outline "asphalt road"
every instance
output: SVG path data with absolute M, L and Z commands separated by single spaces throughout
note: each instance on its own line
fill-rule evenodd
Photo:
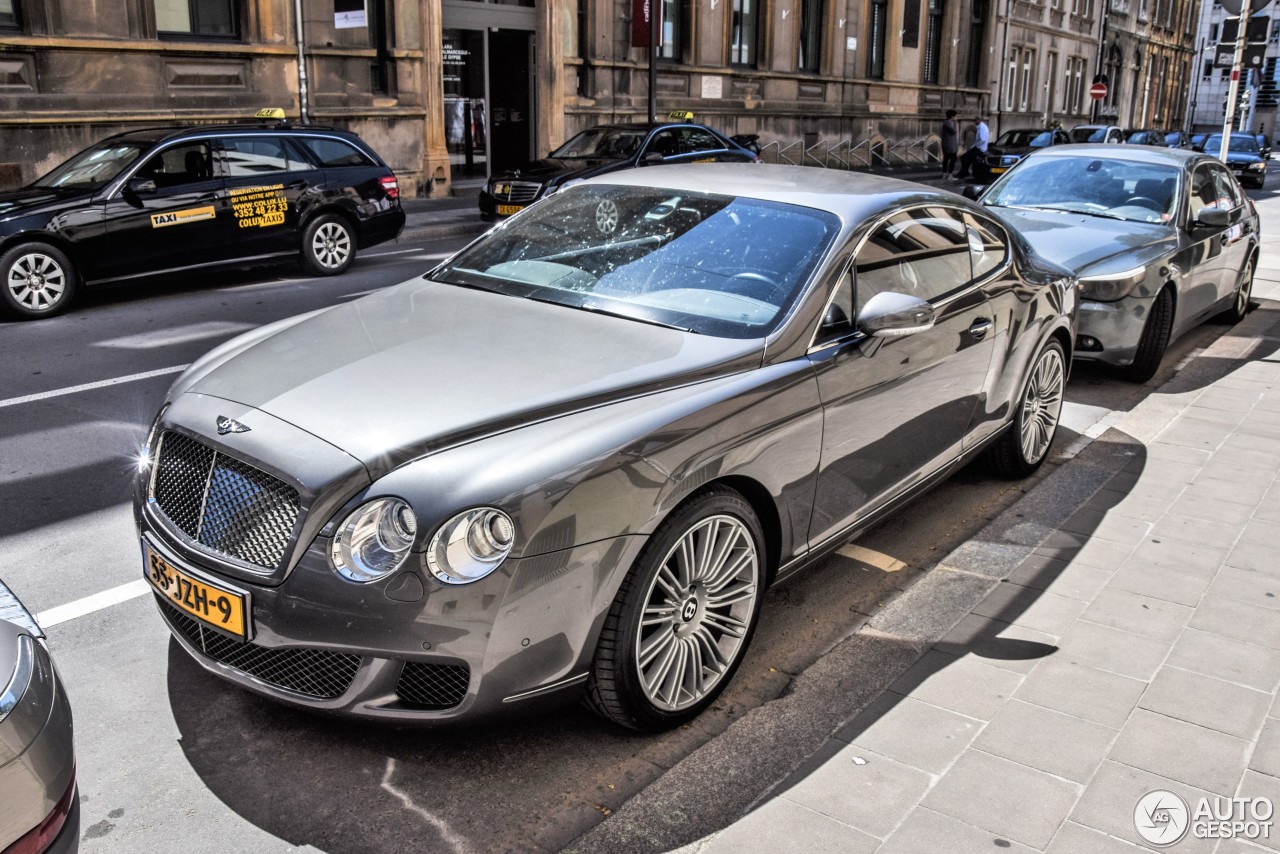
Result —
M 554 714 L 482 728 L 428 731 L 373 729 L 303 714 L 252 696 L 207 675 L 174 645 L 142 586 L 139 547 L 128 504 L 137 451 L 161 397 L 181 366 L 236 333 L 299 312 L 349 299 L 417 275 L 464 241 L 393 244 L 365 253 L 345 277 L 309 280 L 287 266 L 87 291 L 74 313 L 39 323 L 0 323 L 0 578 L 51 625 L 47 634 L 76 713 L 84 852 L 276 852 L 308 847 L 328 852 L 559 850 L 736 718 L 783 692 L 793 677 L 858 627 L 885 600 L 1019 497 L 1030 484 L 993 481 L 972 467 L 859 540 L 856 550 L 770 592 L 750 656 L 720 703 L 691 726 L 653 737 L 622 732 L 574 706 Z M 1069 403 L 1056 447 L 1059 463 L 1080 433 L 1099 432 L 1114 412 L 1127 410 L 1222 330 L 1210 324 L 1178 343 L 1153 383 L 1136 388 L 1100 370 L 1078 369 L 1068 389 Z

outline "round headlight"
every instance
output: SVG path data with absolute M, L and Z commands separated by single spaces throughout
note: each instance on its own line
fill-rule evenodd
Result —
M 398 569 L 405 561 L 413 544 L 417 528 L 416 518 L 408 504 L 398 498 L 380 498 L 361 506 L 349 514 L 339 526 L 331 544 L 331 560 L 337 572 L 348 580 L 364 583 L 379 579 Z
M 477 508 L 458 514 L 443 525 L 436 533 L 429 544 L 426 555 L 428 568 L 439 581 L 448 584 L 462 584 L 478 580 L 495 570 L 510 553 L 514 540 L 514 525 L 508 514 L 493 508 Z

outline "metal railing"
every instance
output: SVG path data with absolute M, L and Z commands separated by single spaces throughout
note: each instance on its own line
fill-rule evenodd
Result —
M 832 141 L 819 139 L 810 144 L 804 139 L 787 142 L 777 140 L 760 144 L 760 158 L 767 163 L 814 166 L 824 168 L 865 171 L 885 170 L 911 166 L 932 166 L 941 164 L 941 145 L 937 135 L 928 135 L 920 138 L 892 141 L 882 137 L 874 137 L 855 142 L 851 139 Z

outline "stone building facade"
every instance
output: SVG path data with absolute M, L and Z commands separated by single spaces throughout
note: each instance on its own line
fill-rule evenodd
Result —
M 358 131 L 391 163 L 407 193 L 448 193 L 452 181 L 519 164 L 545 153 L 576 131 L 600 122 L 644 120 L 648 112 L 648 48 L 633 46 L 633 18 L 651 1 L 664 12 L 655 89 L 659 115 L 682 109 L 729 133 L 753 133 L 780 146 L 843 140 L 850 146 L 929 140 L 950 107 L 967 117 L 986 111 L 1005 126 L 1073 125 L 1090 115 L 1087 89 L 1099 66 L 1099 44 L 1120 53 L 1116 113 L 1162 125 L 1174 116 L 1174 89 L 1189 79 L 1190 0 L 504 0 L 0 0 L 0 183 L 13 184 L 32 179 L 81 147 L 114 132 L 150 125 L 244 120 L 261 107 L 281 106 L 297 118 L 304 103 L 309 120 Z M 1101 4 L 1107 4 L 1107 33 L 1103 33 Z

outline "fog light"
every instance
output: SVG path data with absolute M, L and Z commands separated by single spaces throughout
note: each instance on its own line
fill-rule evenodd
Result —
M 1086 351 L 1101 351 L 1103 348 L 1101 342 L 1097 339 L 1091 336 L 1085 335 L 1080 335 L 1077 339 L 1077 350 Z

